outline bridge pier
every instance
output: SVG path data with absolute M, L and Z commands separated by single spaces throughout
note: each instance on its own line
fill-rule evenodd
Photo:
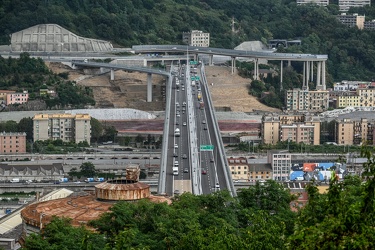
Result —
M 112 68 L 110 71 L 110 80 L 113 81 L 114 79 L 114 71 Z
M 231 57 L 231 74 L 233 75 L 234 74 L 234 70 L 236 66 L 236 60 L 235 62 L 236 57 Z
M 209 55 L 209 66 L 213 66 L 213 55 Z
M 281 59 L 280 70 L 280 93 L 283 89 L 283 62 Z
M 149 73 L 147 75 L 147 102 L 152 102 L 152 75 L 153 74 Z
M 259 65 L 258 58 L 254 58 L 254 74 L 253 76 L 254 80 L 259 80 Z

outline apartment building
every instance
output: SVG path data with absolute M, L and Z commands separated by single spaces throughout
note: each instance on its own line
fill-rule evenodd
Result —
M 261 131 L 263 143 L 268 144 L 275 144 L 280 141 L 292 141 L 298 143 L 304 143 L 310 145 L 320 145 L 320 119 L 319 117 L 306 114 L 272 114 L 270 115 L 264 115 L 262 118 L 262 131 Z
M 4 132 L 0 132 L 0 154 L 11 154 L 26 153 L 26 133 L 12 132 L 8 133 Z
M 91 135 L 91 127 L 90 123 L 91 117 L 87 114 L 36 114 L 33 119 L 33 129 L 34 141 L 43 140 L 49 140 L 47 139 L 55 140 L 60 139 L 66 142 L 72 141 L 76 143 L 85 141 L 90 143 Z
M 341 92 L 353 91 L 357 90 L 359 86 L 366 86 L 371 85 L 371 82 L 359 81 L 347 81 L 345 80 L 340 82 L 334 83 L 333 90 L 334 91 L 343 91 Z
M 270 150 L 267 155 L 268 161 L 271 164 L 272 170 L 273 179 L 277 181 L 284 181 L 289 180 L 292 162 L 291 164 L 291 154 L 278 150 Z
M 249 163 L 248 165 L 249 181 L 266 180 L 268 180 L 273 179 L 272 172 L 272 167 L 270 163 Z
M 345 13 L 341 13 L 341 15 L 338 15 L 337 18 L 340 22 L 349 27 L 356 27 L 359 29 L 364 29 L 365 17 L 366 16 L 359 16 L 358 14 L 348 15 Z
M 298 5 L 303 4 L 315 4 L 321 6 L 325 6 L 329 5 L 329 0 L 297 0 L 297 3 Z
M 375 30 L 375 20 L 370 20 L 372 21 L 365 21 L 364 24 L 364 29 L 369 30 Z
M 335 121 L 335 137 L 337 145 L 361 145 L 362 143 L 366 143 L 369 145 L 375 145 L 374 131 L 375 127 L 375 121 L 373 120 L 369 121 L 368 119 L 364 118 L 357 120 L 353 120 L 345 118 L 345 119 Z
M 286 111 L 296 111 L 319 112 L 323 112 L 327 110 L 329 106 L 329 90 L 317 90 L 313 91 L 298 89 L 300 88 L 296 88 L 291 90 L 287 90 L 286 95 L 285 101 L 286 105 Z
M 24 91 L 21 93 L 8 93 L 6 97 L 6 105 L 19 104 L 27 103 L 28 101 L 29 96 L 28 91 Z
M 339 7 L 339 11 L 343 12 L 347 12 L 351 7 L 363 7 L 367 5 L 371 5 L 371 0 L 340 0 L 338 1 Z
M 183 41 L 184 43 L 189 45 L 190 46 L 209 47 L 210 43 L 210 33 L 204 33 L 203 31 L 197 30 L 192 30 L 189 32 L 183 32 Z

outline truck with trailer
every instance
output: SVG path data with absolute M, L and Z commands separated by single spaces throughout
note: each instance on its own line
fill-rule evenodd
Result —
M 175 130 L 175 137 L 179 137 L 180 135 L 180 130 L 181 129 L 177 128 Z
M 94 178 L 86 178 L 85 181 L 87 183 L 94 182 Z
M 68 178 L 60 178 L 59 181 L 61 183 L 68 182 L 69 181 Z

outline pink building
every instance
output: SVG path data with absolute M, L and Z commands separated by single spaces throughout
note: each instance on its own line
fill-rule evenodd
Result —
M 7 94 L 7 100 L 6 104 L 8 105 L 15 104 L 20 104 L 27 103 L 28 99 L 29 96 L 27 91 L 23 91 L 22 93 L 11 93 Z
M 0 154 L 11 154 L 26 153 L 26 133 L 22 132 L 12 132 L 8 133 L 4 132 L 0 132 Z

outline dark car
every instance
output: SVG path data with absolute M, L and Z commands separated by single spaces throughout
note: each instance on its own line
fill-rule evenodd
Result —
M 205 175 L 207 174 L 207 171 L 206 170 L 202 170 L 202 174 Z

